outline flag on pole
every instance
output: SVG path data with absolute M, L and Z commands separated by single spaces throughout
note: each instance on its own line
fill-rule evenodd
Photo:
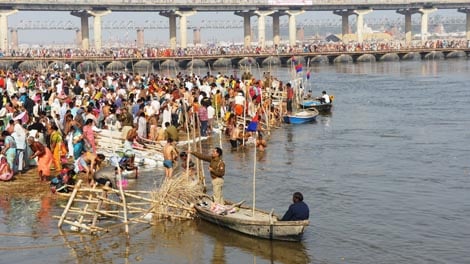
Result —
M 306 75 L 307 80 L 311 79 L 310 78 L 311 73 L 309 70 Z
M 296 73 L 302 72 L 302 64 L 299 64 L 295 66 Z

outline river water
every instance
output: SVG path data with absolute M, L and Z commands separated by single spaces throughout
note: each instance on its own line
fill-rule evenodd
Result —
M 470 259 L 470 131 L 470 62 L 466 60 L 443 60 L 329 65 L 313 66 L 309 86 L 316 95 L 324 89 L 335 96 L 335 107 L 330 115 L 319 116 L 315 123 L 303 125 L 286 125 L 272 132 L 267 150 L 256 158 L 256 206 L 282 215 L 290 203 L 292 192 L 301 191 L 311 210 L 311 222 L 301 243 L 272 242 L 244 236 L 198 220 L 185 222 L 164 222 L 151 227 L 142 224 L 131 226 L 130 239 L 126 240 L 120 229 L 95 237 L 73 233 L 67 227 L 60 233 L 53 215 L 60 215 L 64 201 L 47 198 L 41 201 L 15 199 L 8 201 L 1 199 L 0 222 L 0 263 L 135 263 L 444 263 L 468 263 Z M 245 200 L 251 204 L 254 159 L 252 150 L 231 152 L 228 142 L 224 141 L 224 159 L 227 165 L 224 196 L 234 201 Z M 148 190 L 163 174 L 162 170 L 144 174 L 134 184 L 136 188 Z M 288 70 L 280 68 L 271 70 L 275 76 L 288 81 Z M 208 148 L 219 144 L 218 138 L 214 138 L 203 145 Z

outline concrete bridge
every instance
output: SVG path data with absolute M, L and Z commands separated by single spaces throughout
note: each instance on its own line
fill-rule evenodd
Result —
M 411 28 L 411 15 L 416 14 L 421 15 L 421 37 L 423 42 L 427 40 L 428 32 L 428 15 L 438 9 L 453 9 L 466 14 L 466 38 L 470 41 L 470 2 L 466 0 L 441 0 L 437 1 L 397 0 L 0 0 L 0 47 L 2 51 L 9 49 L 8 22 L 7 17 L 19 11 L 70 11 L 71 15 L 79 17 L 81 21 L 81 32 L 82 48 L 86 50 L 90 49 L 89 17 L 93 17 L 94 50 L 100 50 L 102 46 L 101 35 L 102 17 L 112 12 L 157 12 L 169 20 L 169 42 L 172 49 L 177 48 L 176 19 L 179 18 L 179 45 L 182 49 L 187 47 L 187 18 L 199 12 L 234 12 L 235 15 L 243 17 L 244 39 L 245 46 L 251 46 L 251 17 L 258 16 L 258 46 L 264 48 L 266 44 L 266 17 L 271 15 L 273 22 L 273 43 L 277 46 L 280 42 L 279 17 L 285 15 L 289 17 L 289 42 L 293 47 L 296 43 L 296 16 L 308 11 L 330 11 L 342 17 L 342 34 L 349 33 L 349 25 L 348 16 L 357 15 L 356 32 L 358 43 L 363 41 L 364 16 L 376 10 L 393 10 L 405 16 L 405 40 L 409 43 L 412 37 Z
M 293 64 L 293 57 L 296 64 L 302 64 L 305 68 L 309 65 L 318 64 L 377 62 L 415 60 L 465 59 L 470 56 L 470 48 L 444 48 L 432 49 L 424 48 L 422 49 L 409 49 L 374 51 L 334 52 L 321 52 L 289 53 L 277 55 L 269 54 L 216 55 L 143 58 L 115 58 L 106 56 L 88 57 L 75 57 L 71 58 L 57 57 L 34 58 L 28 57 L 6 57 L 0 58 L 0 69 L 4 70 L 13 69 L 27 70 L 38 69 L 64 69 L 66 64 L 79 71 L 121 71 L 152 72 L 156 70 L 193 69 L 202 68 L 221 69 L 244 68 L 248 67 L 268 69 L 277 66 L 288 66 Z

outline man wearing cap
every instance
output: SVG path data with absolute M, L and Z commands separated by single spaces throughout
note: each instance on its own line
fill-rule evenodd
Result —
M 210 162 L 209 169 L 212 180 L 213 192 L 213 201 L 218 204 L 224 205 L 223 191 L 224 179 L 223 179 L 225 172 L 225 164 L 223 160 L 222 161 L 222 156 L 223 152 L 221 148 L 217 147 L 212 150 L 211 155 L 205 155 L 201 153 L 195 152 L 187 152 L 192 154 L 199 159 Z

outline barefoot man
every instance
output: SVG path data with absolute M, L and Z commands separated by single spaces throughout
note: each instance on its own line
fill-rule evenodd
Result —
M 164 160 L 163 164 L 165 168 L 165 176 L 168 177 L 172 177 L 173 167 L 173 162 L 177 160 L 178 154 L 178 153 L 174 145 L 174 141 L 170 136 L 167 140 L 167 144 L 164 146 L 163 151 Z

